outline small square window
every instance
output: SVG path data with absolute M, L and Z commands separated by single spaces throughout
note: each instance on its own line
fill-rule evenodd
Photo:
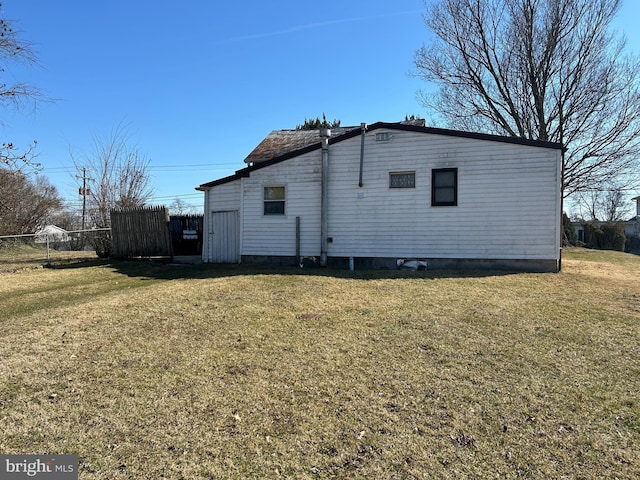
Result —
M 432 206 L 457 206 L 457 168 L 448 168 L 444 169 L 432 169 Z
M 285 215 L 285 186 L 273 186 L 271 187 L 264 187 L 264 209 L 263 211 L 264 215 Z
M 389 188 L 415 188 L 415 172 L 395 172 L 389 174 Z
M 389 132 L 379 132 L 381 133 L 376 133 L 375 139 L 377 142 L 382 141 L 389 141 L 391 138 L 391 136 Z

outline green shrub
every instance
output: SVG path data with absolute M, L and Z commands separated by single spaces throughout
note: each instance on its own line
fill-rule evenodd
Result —
M 614 223 L 608 222 L 602 225 L 595 221 L 583 223 L 584 233 L 584 240 L 585 244 L 588 248 L 608 250 L 624 251 L 625 247 L 626 237 L 624 231 L 624 226 L 622 222 Z
M 597 221 L 593 221 L 591 222 L 584 222 L 582 223 L 584 234 L 584 243 L 587 248 L 601 249 L 602 239 L 602 232 L 600 229 Z
M 110 231 L 100 231 L 96 232 L 89 232 L 89 244 L 95 249 L 96 253 L 99 258 L 110 258 L 112 251 L 112 244 Z
M 616 223 L 607 223 L 602 226 L 601 229 L 603 233 L 603 244 L 602 249 L 620 251 L 624 251 L 626 240 L 626 236 L 624 230 L 624 226 L 622 222 Z

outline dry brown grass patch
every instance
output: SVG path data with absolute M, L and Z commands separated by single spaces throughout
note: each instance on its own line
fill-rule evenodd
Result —
M 640 259 L 619 254 L 594 255 L 579 251 L 567 253 L 562 274 L 493 274 L 466 272 L 430 272 L 406 273 L 275 270 L 252 271 L 244 268 L 180 267 L 119 264 L 78 269 L 25 271 L 11 275 L 13 281 L 3 284 L 0 310 L 10 306 L 12 314 L 3 318 L 0 336 L 0 450 L 7 453 L 74 453 L 80 456 L 82 478 L 389 478 L 632 478 L 640 476 L 639 335 L 637 300 Z M 57 306 L 50 298 L 68 295 L 72 299 Z M 31 297 L 27 285 L 40 292 Z

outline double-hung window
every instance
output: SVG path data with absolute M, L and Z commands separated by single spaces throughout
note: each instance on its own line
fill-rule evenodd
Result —
M 264 188 L 264 209 L 263 211 L 264 215 L 285 215 L 285 186 L 269 186 Z
M 432 206 L 457 206 L 458 186 L 458 180 L 457 178 L 458 168 L 445 168 L 441 169 L 432 169 L 432 178 L 431 201 Z

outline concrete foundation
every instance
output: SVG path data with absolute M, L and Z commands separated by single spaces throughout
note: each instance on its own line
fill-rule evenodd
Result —
M 527 259 L 468 259 L 418 258 L 427 263 L 427 270 L 442 270 L 446 269 L 455 270 L 493 270 L 540 273 L 554 273 L 559 271 L 559 261 L 554 259 L 531 260 Z M 377 257 L 353 257 L 353 265 L 355 270 L 380 269 L 398 270 L 402 269 L 398 261 L 406 258 Z M 296 256 L 270 256 L 242 255 L 242 264 L 257 265 L 290 266 L 298 266 Z M 342 269 L 349 269 L 350 257 L 327 257 L 327 266 Z M 320 257 L 303 257 L 303 266 L 308 267 L 319 265 Z

